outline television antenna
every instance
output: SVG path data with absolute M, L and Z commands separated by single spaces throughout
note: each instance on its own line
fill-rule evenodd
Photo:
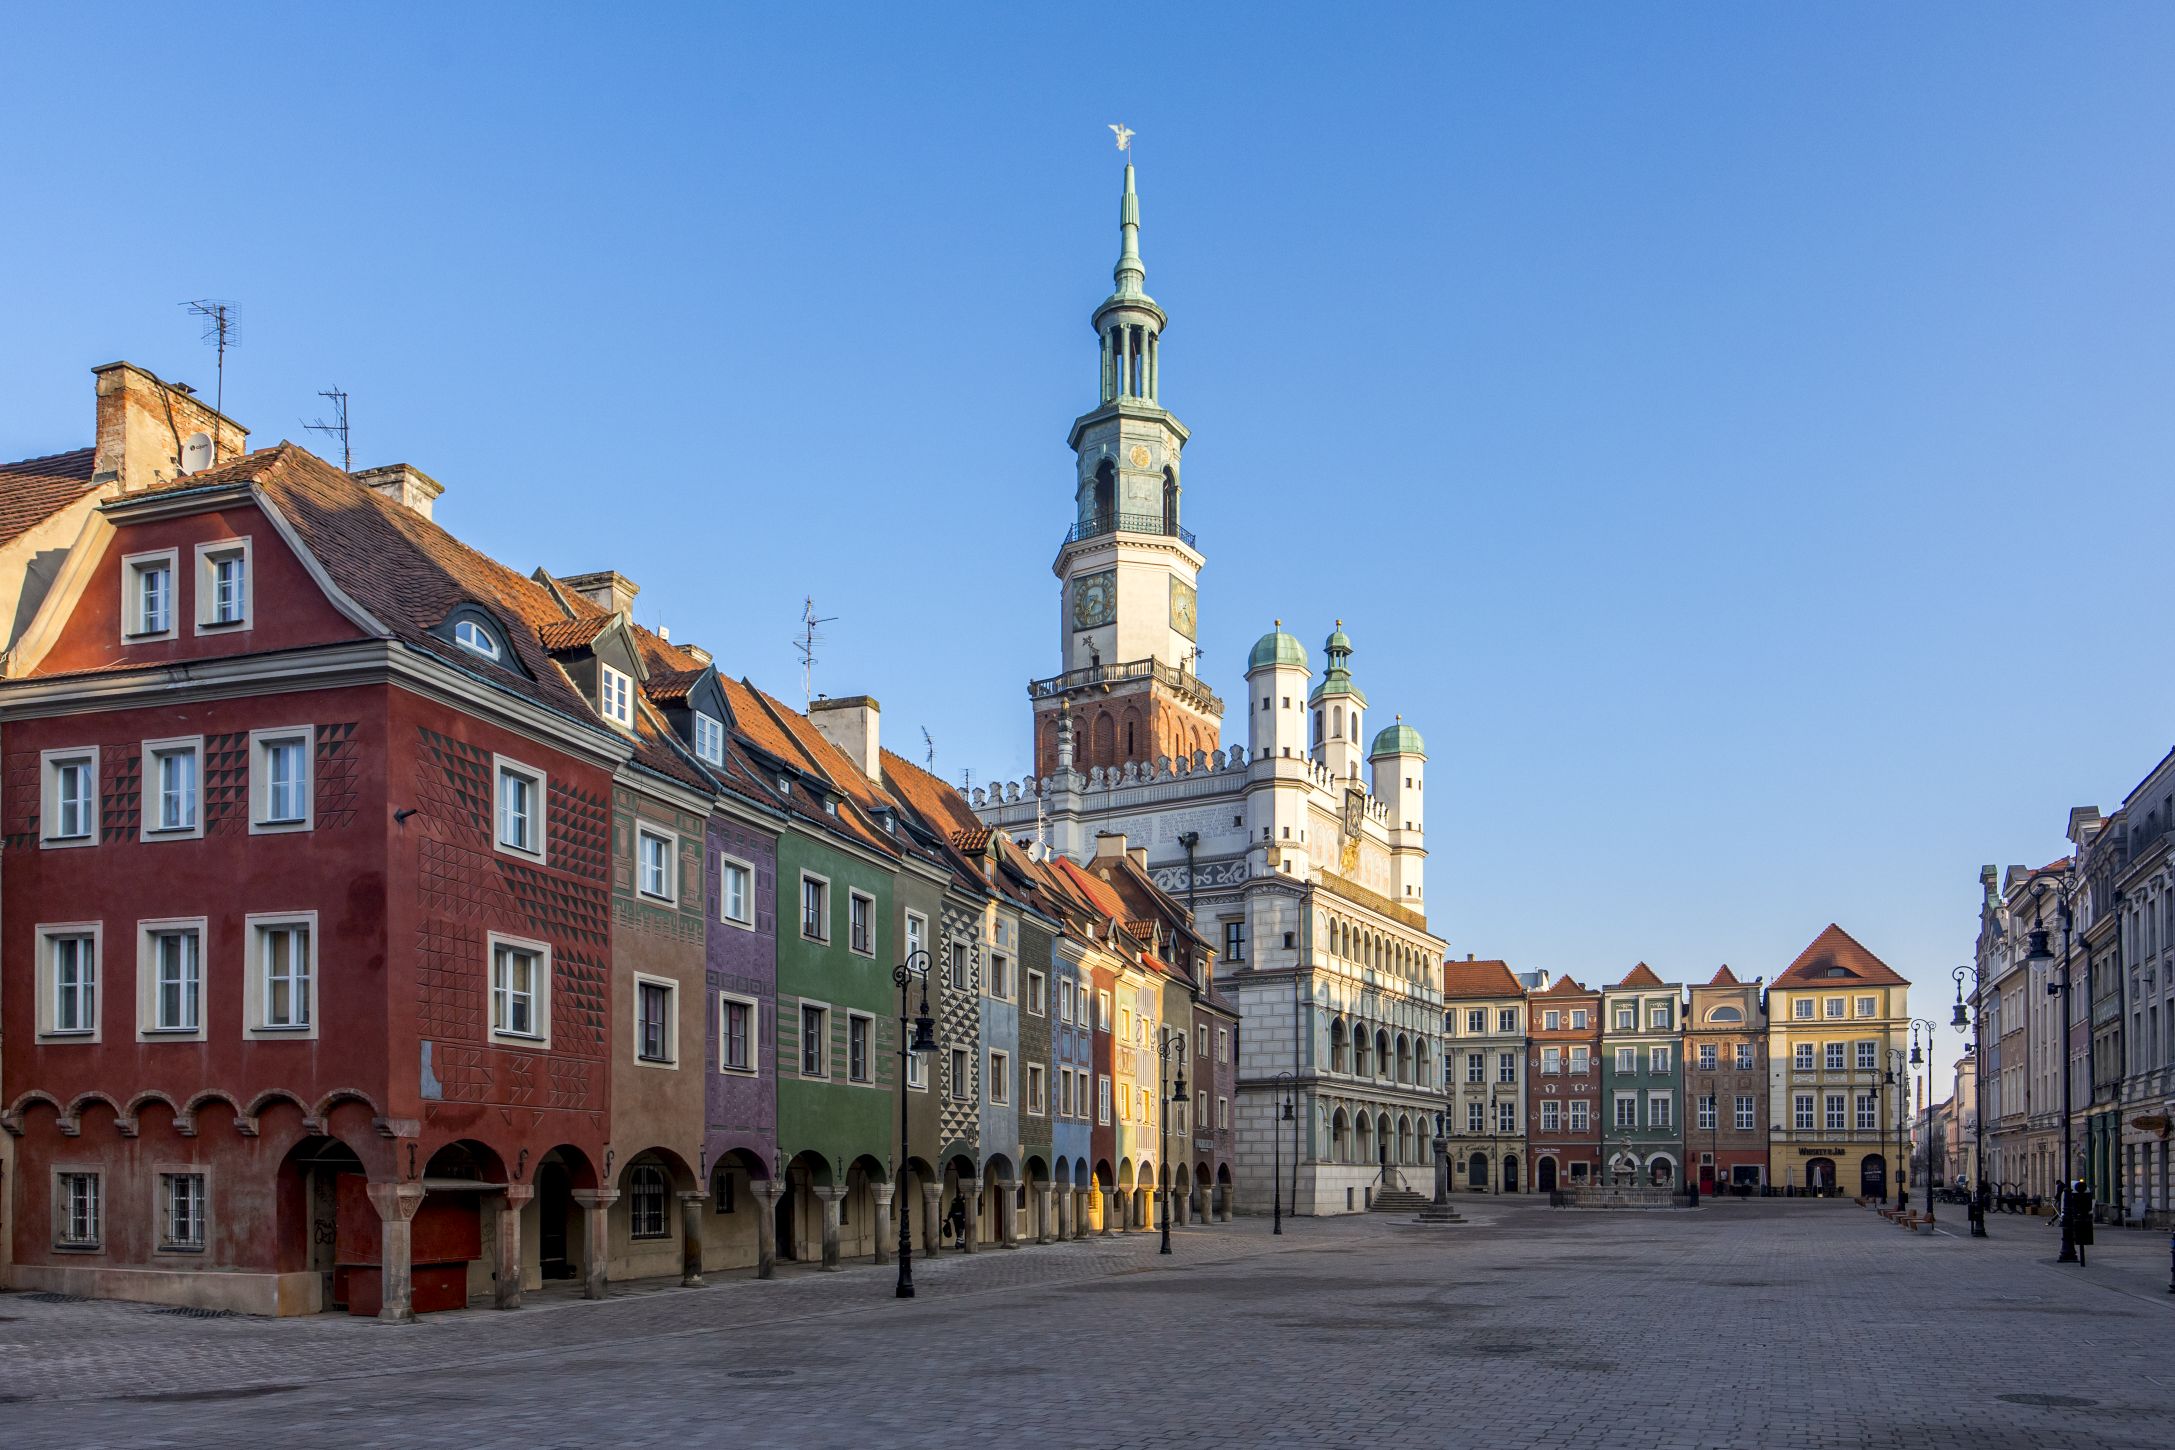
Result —
M 232 301 L 206 298 L 183 303 L 190 313 L 205 319 L 200 339 L 214 345 L 216 350 L 215 409 L 223 421 L 223 379 L 224 355 L 229 346 L 239 340 L 235 318 L 236 305 Z
M 336 386 L 319 392 L 317 396 L 330 401 L 333 413 L 333 421 L 328 423 L 321 418 L 303 425 L 306 429 L 338 437 L 341 452 L 343 472 L 352 472 L 348 404 L 349 394 Z
M 837 616 L 819 617 L 815 616 L 812 596 L 804 596 L 801 634 L 791 643 L 801 657 L 805 708 L 813 702 L 812 673 L 817 659 L 816 647 L 823 640 L 818 626 L 837 620 Z

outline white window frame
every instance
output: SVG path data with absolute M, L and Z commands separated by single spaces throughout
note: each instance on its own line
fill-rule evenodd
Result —
M 1842 1072 L 1848 1070 L 1845 1044 L 1838 1042 L 1824 1042 L 1823 1070 L 1827 1072 Z
M 1823 998 L 1824 1020 L 1843 1020 L 1846 1015 L 1846 999 L 1840 996 Z
M 549 943 L 491 931 L 486 938 L 485 980 L 487 1036 L 490 1041 L 535 1051 L 548 1050 L 551 1045 L 553 962 Z M 531 992 L 532 1032 L 524 1033 L 498 1026 L 498 966 L 500 949 L 533 953 L 538 958 L 536 979 Z
M 69 923 L 40 923 L 34 928 L 37 960 L 37 998 L 36 1041 L 49 1044 L 96 1043 L 101 1040 L 106 979 L 102 921 Z M 52 943 L 60 939 L 90 939 L 92 956 L 90 1024 L 87 1028 L 62 1029 L 57 1026 L 59 991 Z
M 1735 1071 L 1752 1071 L 1755 1063 L 1755 1052 L 1754 1045 L 1750 1043 L 1734 1043 L 1733 1064 Z
M 194 546 L 194 582 L 196 601 L 194 634 L 199 635 L 245 632 L 253 628 L 255 598 L 252 536 L 244 535 L 233 538 L 201 542 Z M 215 565 L 230 558 L 240 560 L 241 606 L 238 617 L 228 620 L 216 619 L 213 612 L 217 604 Z
M 1031 1062 L 1026 1065 L 1024 1110 L 1030 1115 L 1040 1117 L 1048 1115 L 1046 1070 L 1042 1064 Z
M 1107 1035 L 1111 1030 L 1112 993 L 1107 990 L 1099 990 L 1096 995 L 1097 1007 L 1096 1029 Z
M 1579 1098 L 1569 1100 L 1567 1117 L 1569 1131 L 1582 1133 L 1592 1131 L 1592 1100 Z
M 208 1214 L 210 1205 L 209 1174 L 200 1164 L 158 1164 L 153 1173 L 153 1219 L 156 1229 L 156 1254 L 195 1256 L 204 1253 L 208 1239 Z M 193 1239 L 177 1239 L 172 1232 L 175 1225 L 173 1187 L 182 1181 L 193 1181 L 195 1186 L 191 1199 L 195 1235 Z
M 1637 1060 L 1637 1049 L 1633 1047 L 1618 1047 L 1616 1051 L 1615 1071 L 1619 1074 L 1634 1074 L 1638 1071 Z
M 1561 1104 L 1552 1097 L 1541 1101 L 1541 1132 L 1562 1132 L 1562 1119 Z
M 1792 1020 L 1812 1020 L 1815 1015 L 1815 1003 L 1810 997 L 1800 997 L 1792 1000 Z
M 1846 1094 L 1831 1092 L 1825 1095 L 1824 1112 L 1825 1132 L 1848 1132 L 1850 1105 Z
M 1793 1045 L 1793 1071 L 1817 1071 L 1818 1054 L 1814 1043 L 1801 1041 Z
M 177 635 L 178 549 L 167 549 L 124 554 L 121 561 L 122 597 L 122 643 L 126 645 L 174 639 Z M 164 629 L 146 630 L 142 607 L 142 576 L 154 566 L 163 567 L 167 581 Z
M 1666 1074 L 1673 1070 L 1672 1063 L 1673 1051 L 1669 1045 L 1657 1045 L 1650 1048 L 1649 1055 L 1649 1073 L 1655 1075 Z
M 1737 1094 L 1734 1106 L 1736 1131 L 1751 1131 L 1755 1129 L 1755 1097 L 1751 1094 Z
M 136 1040 L 143 1042 L 206 1041 L 211 971 L 207 918 L 201 917 L 140 920 L 137 924 L 137 1019 Z M 163 1027 L 156 1025 L 160 983 L 155 953 L 155 939 L 165 934 L 194 932 L 196 941 L 195 1026 Z
M 799 874 L 799 887 L 796 900 L 796 919 L 801 940 L 827 945 L 832 941 L 830 878 L 803 869 Z M 808 930 L 807 886 L 815 882 L 820 888 L 818 919 L 821 934 L 812 935 Z
M 1647 1126 L 1654 1128 L 1672 1128 L 1676 1126 L 1674 1111 L 1674 1094 L 1668 1091 L 1650 1091 L 1647 1096 Z
M 250 834 L 259 834 L 300 832 L 314 830 L 314 727 L 308 725 L 255 729 L 250 734 Z M 299 744 L 301 767 L 300 796 L 301 814 L 298 818 L 275 820 L 270 815 L 272 785 L 270 763 L 272 746 Z
M 1855 1063 L 1857 1071 L 1876 1071 L 1879 1067 L 1879 1041 L 1861 1041 L 1855 1044 Z
M 1856 996 L 1853 1005 L 1855 1016 L 1868 1019 L 1878 1017 L 1878 999 L 1877 995 Z
M 1009 1070 L 1010 1054 L 1003 1049 L 988 1049 L 987 1070 L 987 1099 L 993 1106 L 1008 1106 L 1011 1100 Z
M 1228 1130 L 1230 1126 L 1230 1113 L 1228 1096 L 1219 1095 L 1217 1099 L 1218 1115 L 1218 1130 Z
M 635 883 L 637 895 L 645 899 L 676 906 L 679 896 L 679 836 L 677 832 L 637 819 L 635 831 Z M 662 891 L 651 889 L 648 879 L 648 864 L 645 854 L 649 842 L 662 847 Z
M 1562 1074 L 1563 1055 L 1560 1046 L 1552 1045 L 1544 1045 L 1541 1050 L 1541 1071 L 1544 1076 L 1556 1076 Z
M 1047 979 L 1042 971 L 1030 969 L 1025 974 L 1027 989 L 1025 1007 L 1030 1016 L 1047 1017 Z
M 695 754 L 707 764 L 720 766 L 724 765 L 724 727 L 722 721 L 702 711 L 695 711 L 693 729 Z
M 905 1082 L 909 1090 L 926 1092 L 928 1088 L 928 1076 L 927 1053 L 909 1050 L 906 1054 Z
M 503 651 L 494 632 L 476 619 L 464 617 L 456 620 L 451 633 L 455 644 L 471 653 L 494 662 L 502 661 Z
M 971 1055 L 966 1048 L 954 1047 L 948 1050 L 948 1065 L 950 1081 L 950 1098 L 955 1101 L 966 1101 L 972 1098 L 971 1069 Z
M 1097 1080 L 1097 1122 L 1104 1127 L 1112 1124 L 1113 1079 L 1109 1074 L 1099 1074 Z
M 1511 1136 L 1516 1134 L 1517 1103 L 1516 1099 L 1496 1101 L 1496 1135 L 1501 1136 Z
M 747 1077 L 759 1076 L 761 1071 L 761 1021 L 760 1004 L 755 997 L 721 990 L 718 994 L 717 1028 L 718 1032 L 717 1070 L 722 1074 Z M 730 1017 L 729 1008 L 736 1005 L 746 1009 L 746 1045 L 747 1061 L 737 1066 L 727 1061 L 727 1046 L 730 1041 L 729 1024 Z
M 829 1028 L 831 1024 L 831 1003 L 802 998 L 797 1000 L 795 1065 L 797 1077 L 812 1081 L 827 1081 L 831 1075 Z M 816 1070 L 811 1072 L 808 1067 L 808 1014 L 812 1011 L 818 1014 L 819 1027 L 816 1039 L 817 1059 Z
M 100 748 L 96 746 L 44 750 L 40 756 L 41 800 L 39 821 L 41 849 L 64 849 L 96 845 L 100 837 Z M 85 831 L 76 835 L 59 835 L 53 830 L 60 814 L 60 771 L 75 766 L 87 767 L 89 793 L 86 809 Z
M 492 759 L 493 799 L 491 830 L 494 850 L 539 863 L 546 861 L 548 851 L 547 824 L 548 776 L 543 770 L 506 756 L 494 754 Z M 519 777 L 530 786 L 533 799 L 528 819 L 533 840 L 530 845 L 509 842 L 505 836 L 506 805 L 505 780 L 509 774 Z
M 199 735 L 143 741 L 141 745 L 142 795 L 139 838 L 144 842 L 201 839 L 204 832 L 205 809 L 203 736 Z M 194 762 L 193 819 L 190 825 L 170 828 L 154 824 L 162 819 L 161 807 L 160 762 L 164 757 L 191 754 Z
M 848 1027 L 847 1048 L 848 1061 L 846 1078 L 848 1082 L 866 1085 L 874 1083 L 876 1075 L 876 1047 L 874 1031 L 874 1019 L 870 1014 L 849 1010 L 847 1014 Z M 856 1073 L 853 1060 L 854 1040 L 857 1028 L 862 1036 L 862 1059 L 860 1071 Z
M 105 1213 L 104 1174 L 100 1169 L 86 1165 L 55 1164 L 52 1178 L 52 1243 L 56 1250 L 72 1254 L 104 1252 L 103 1224 Z M 74 1219 L 72 1181 L 79 1179 L 88 1180 L 88 1233 L 79 1237 L 70 1232 Z
M 1517 1032 L 1517 1008 L 1497 1008 L 1497 1034 L 1511 1034 Z
M 1815 1095 L 1808 1092 L 1801 1092 L 1793 1095 L 1793 1131 L 1814 1131 L 1817 1120 L 1817 1105 Z
M 1638 1095 L 1634 1092 L 1617 1092 L 1613 1098 L 1614 1126 L 1620 1128 L 1635 1128 L 1639 1125 L 1638 1112 Z
M 633 1061 L 638 1067 L 660 1070 L 676 1070 L 680 1065 L 679 1036 L 680 1014 L 678 982 L 670 977 L 636 972 L 632 974 L 634 985 L 630 1018 Z M 662 990 L 665 1003 L 663 1057 L 645 1056 L 643 1049 L 643 1015 L 641 1009 L 642 989 L 646 986 Z
M 992 952 L 989 957 L 990 968 L 986 976 L 989 994 L 993 999 L 1007 1001 L 1015 1000 L 1011 959 L 1006 953 Z
M 633 680 L 631 675 L 599 660 L 599 689 L 598 706 L 600 714 L 609 722 L 626 729 L 632 729 L 634 721 Z
M 251 1040 L 271 1039 L 313 1040 L 319 1038 L 322 937 L 318 929 L 318 912 L 312 911 L 245 915 L 243 932 L 244 1036 Z M 305 1020 L 299 1024 L 279 1025 L 268 1022 L 271 984 L 265 968 L 264 948 L 269 932 L 299 927 L 307 933 L 309 955 L 305 995 L 302 1006 Z
M 848 948 L 854 955 L 871 958 L 875 955 L 877 923 L 877 900 L 871 893 L 854 888 L 848 888 Z M 857 907 L 861 909 L 861 923 L 866 944 L 856 945 L 854 941 L 855 913 Z
M 1481 1134 L 1485 1128 L 1485 1104 L 1477 1100 L 1469 1100 L 1466 1104 L 1466 1132 L 1468 1136 Z
M 754 897 L 756 873 L 753 863 L 721 853 L 719 859 L 719 917 L 720 923 L 754 931 L 756 914 Z M 726 890 L 727 872 L 737 871 L 743 874 L 745 882 L 742 897 L 745 914 L 742 918 L 731 915 L 729 908 L 729 895 Z

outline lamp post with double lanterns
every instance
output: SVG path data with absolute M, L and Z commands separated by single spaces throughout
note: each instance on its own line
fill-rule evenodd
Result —
M 1296 1082 L 1296 1075 L 1289 1071 L 1281 1071 L 1272 1077 L 1280 1106 L 1280 1117 L 1272 1122 L 1272 1234 L 1282 1235 L 1281 1206 L 1282 1193 L 1281 1148 L 1282 1132 L 1277 1122 L 1295 1122 L 1291 1088 Z M 1297 1146 L 1295 1142 L 1295 1176 L 1298 1160 Z M 1294 1190 L 1294 1212 L 1296 1215 L 1296 1195 Z
M 2035 909 L 2025 962 L 2033 970 L 2045 969 L 2056 960 L 2048 944 L 2049 930 L 2042 925 L 2037 902 L 2049 894 L 2053 895 L 2063 939 L 2058 978 L 2047 981 L 2046 992 L 2060 1003 L 2060 1024 L 2057 1061 L 2062 1079 L 2062 1163 L 2057 1213 L 2061 1230 L 2061 1246 L 2057 1262 L 2080 1262 L 2066 1201 L 2074 1170 L 2072 1131 L 2072 1066 L 2070 1049 L 2072 901 L 2078 886 L 2073 874 L 2064 873 L 2057 884 L 2044 878 L 2034 885 Z
M 1957 985 L 1952 1025 L 1961 1032 L 1967 1025 L 1973 1028 L 1973 1042 L 1967 1046 L 1973 1061 L 1974 1102 L 1973 1107 L 1974 1148 L 1969 1219 L 1971 1236 L 1987 1237 L 1986 1212 L 1990 1202 L 1990 1190 L 1986 1187 L 1983 1151 L 1983 1048 L 1979 1027 L 1981 1015 L 1978 1002 L 1979 973 L 1976 966 L 1968 964 L 1954 968 L 1951 975 Z M 1973 1004 L 1968 1013 L 1964 1001 L 1964 980 L 1968 974 L 1973 984 Z
M 1901 1207 L 1903 1188 L 1903 1109 L 1907 1083 L 1907 1056 L 1900 1048 L 1890 1047 L 1885 1054 L 1888 1066 L 1883 1075 L 1883 1083 L 1896 1087 L 1896 1133 L 1897 1151 L 1895 1168 L 1890 1176 L 1892 1180 L 1891 1203 L 1897 1207 Z
M 1172 1206 L 1170 1200 L 1171 1186 L 1174 1178 L 1169 1161 L 1170 1137 L 1170 1122 L 1175 1106 L 1186 1101 L 1188 1090 L 1183 1067 L 1186 1045 L 1185 1031 L 1175 1031 L 1167 1025 L 1161 1029 L 1158 1049 L 1161 1068 L 1162 1087 L 1166 1088 L 1161 1127 L 1162 1182 L 1159 1187 L 1162 1215 L 1159 1254 L 1172 1254 L 1170 1235 Z M 1175 1057 L 1177 1075 L 1174 1087 L 1168 1081 L 1168 1071 Z
M 903 964 L 894 967 L 894 980 L 901 993 L 900 1026 L 900 1148 L 902 1165 L 911 1161 L 908 1109 L 910 1098 L 905 1086 L 910 1075 L 910 1054 L 934 1052 L 935 1045 L 927 992 L 930 958 L 927 950 L 915 950 Z M 916 1297 L 911 1268 L 910 1195 L 899 1194 L 899 1266 L 895 1298 Z M 909 987 L 918 979 L 921 989 L 919 1009 L 910 1021 L 908 1015 Z
M 1936 1201 L 1932 1190 L 1933 1170 L 1932 1059 L 1936 1026 L 1930 1019 L 1912 1018 L 1909 1023 L 1912 1042 L 1908 1061 L 1914 1066 L 1924 1066 L 1926 1073 L 1926 1090 L 1918 1109 L 1924 1116 L 1926 1128 L 1926 1172 L 1920 1184 L 1928 1225 L 1935 1223 Z M 1921 1030 L 1924 1034 L 1923 1045 L 1920 1039 Z

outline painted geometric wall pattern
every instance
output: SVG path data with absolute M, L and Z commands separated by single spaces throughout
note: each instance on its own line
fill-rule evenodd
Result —
M 202 788 L 203 828 L 208 837 L 246 832 L 248 822 L 249 798 L 249 744 L 247 732 L 225 732 L 204 737 Z
M 354 738 L 358 727 L 355 721 L 316 727 L 313 766 L 314 818 L 318 829 L 337 829 L 350 825 L 355 817 L 362 756 Z
M 4 790 L 8 808 L 4 842 L 9 849 L 23 849 L 34 845 L 38 837 L 42 789 L 40 778 L 40 758 L 35 752 L 11 751 L 5 754 L 4 766 L 0 766 L 0 790 Z
M 979 916 L 946 903 L 942 910 L 943 943 L 933 969 L 943 976 L 939 1027 L 942 1051 L 937 1055 L 940 1102 L 940 1129 L 944 1142 L 942 1153 L 965 1152 L 979 1163 L 980 1079 L 982 1055 L 980 1037 L 980 985 L 982 969 Z M 954 942 L 967 946 L 967 986 L 965 991 L 952 989 L 949 976 L 951 948 Z M 965 1048 L 969 1080 L 962 1093 L 950 1080 L 951 1048 Z
M 104 842 L 109 844 L 138 838 L 141 817 L 141 756 L 131 750 L 109 764 L 105 755 L 101 755 L 102 788 L 104 793 L 101 811 L 101 835 Z

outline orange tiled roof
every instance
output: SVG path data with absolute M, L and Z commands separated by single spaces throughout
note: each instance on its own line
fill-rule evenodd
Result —
M 1667 986 L 1650 967 L 1642 961 L 1636 964 L 1634 968 L 1616 985 L 1620 988 L 1627 987 L 1662 987 Z
M 1771 985 L 1778 987 L 1798 987 L 1850 981 L 1863 985 L 1909 985 L 1904 979 L 1836 924 L 1831 923 Z
M 1102 916 L 1113 921 L 1122 921 L 1125 915 L 1124 904 L 1110 884 L 1085 871 L 1068 859 L 1060 857 L 1057 862 L 1061 869 Z
M 587 648 L 602 632 L 609 620 L 609 616 L 587 616 L 555 620 L 539 626 L 539 637 L 544 649 L 556 653 Z
M 650 651 L 650 639 L 643 639 L 644 653 L 649 657 L 645 662 L 649 667 L 649 673 L 644 685 L 645 691 L 652 700 L 662 703 L 684 702 L 705 671 L 701 668 L 675 669 L 662 667 L 656 656 Z
M 1554 984 L 1537 995 L 1546 996 L 1593 995 L 1592 991 L 1584 987 L 1568 974 L 1557 979 Z
M 1522 995 L 1523 989 L 1503 959 L 1445 961 L 1443 968 L 1443 995 L 1447 998 L 1511 996 Z
M 9 542 L 90 491 L 95 449 L 84 448 L 0 465 L 0 545 Z
M 1741 986 L 1745 985 L 1734 974 L 1727 964 L 1723 964 L 1707 985 L 1713 987 Z

